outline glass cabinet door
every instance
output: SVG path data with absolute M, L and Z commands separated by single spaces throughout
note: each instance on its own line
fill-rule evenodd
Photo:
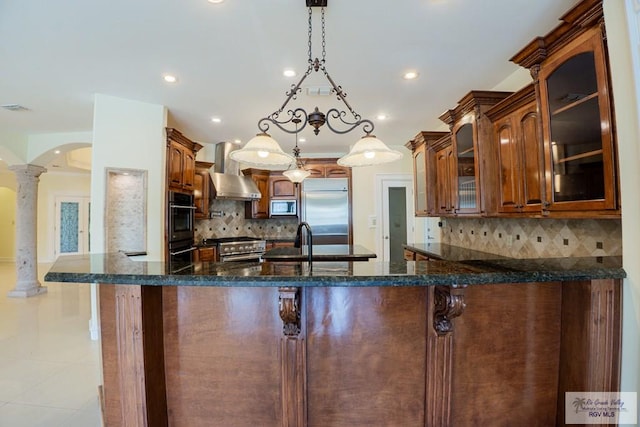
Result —
M 457 210 L 461 212 L 472 212 L 477 211 L 478 207 L 477 198 L 477 176 L 475 166 L 475 147 L 473 133 L 473 124 L 467 123 L 459 128 L 455 134 L 457 169 Z
M 597 80 L 593 52 L 585 52 L 571 58 L 555 70 L 547 80 L 549 102 L 551 153 L 553 173 L 552 192 L 553 202 L 584 200 L 596 200 L 604 198 L 604 168 Z
M 615 209 L 616 203 L 615 165 L 608 84 L 606 76 L 606 62 L 600 33 L 596 32 L 586 41 L 545 67 L 541 73 L 542 105 L 546 104 L 545 113 L 545 155 L 547 159 L 547 201 L 549 209 L 566 210 Z

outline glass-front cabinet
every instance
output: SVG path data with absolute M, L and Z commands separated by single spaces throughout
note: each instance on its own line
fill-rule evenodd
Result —
M 474 129 L 472 123 L 464 123 L 455 132 L 455 141 L 457 169 L 456 194 L 457 201 L 456 206 L 457 211 L 462 213 L 469 212 L 477 212 L 479 204 L 477 199 L 479 194 L 477 190 L 478 178 L 476 163 L 476 150 L 473 133 Z
M 549 211 L 613 210 L 618 208 L 617 195 L 616 160 L 605 49 L 600 27 L 595 27 L 583 34 L 540 66 L 539 82 L 543 120 L 543 131 L 546 177 L 546 195 L 543 208 Z

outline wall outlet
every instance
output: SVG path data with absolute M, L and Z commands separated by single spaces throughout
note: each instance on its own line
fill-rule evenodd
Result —
M 506 237 L 506 241 L 508 245 L 513 245 L 514 239 L 513 235 L 507 235 Z
M 276 229 L 277 232 L 280 233 L 282 232 L 282 228 L 281 226 L 277 226 Z

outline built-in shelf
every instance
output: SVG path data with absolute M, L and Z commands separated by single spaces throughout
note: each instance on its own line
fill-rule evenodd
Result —
M 567 162 L 584 158 L 591 157 L 599 155 L 602 155 L 603 151 L 602 149 L 597 149 L 599 150 L 595 150 L 571 156 L 561 159 L 558 160 L 554 163 L 558 164 Z
M 598 93 L 596 92 L 581 98 L 575 101 L 561 107 L 551 112 L 552 115 L 556 115 L 575 107 L 586 102 L 590 100 L 598 97 Z

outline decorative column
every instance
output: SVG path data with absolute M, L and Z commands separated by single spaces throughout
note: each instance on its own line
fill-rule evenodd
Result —
M 17 282 L 15 288 L 8 293 L 8 297 L 28 297 L 47 292 L 47 288 L 39 283 L 37 275 L 37 197 L 39 176 L 47 170 L 42 167 L 28 164 L 11 166 L 9 169 L 15 173 L 17 180 L 16 211 L 16 266 Z

